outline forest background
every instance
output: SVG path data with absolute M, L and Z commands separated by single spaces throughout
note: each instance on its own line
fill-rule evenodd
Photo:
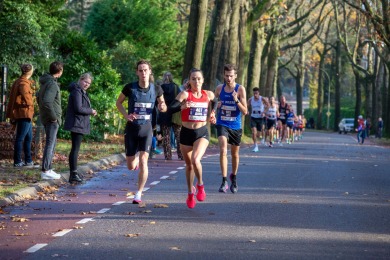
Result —
M 160 80 L 164 71 L 171 71 L 177 84 L 183 81 L 192 67 L 201 68 L 204 72 L 206 89 L 214 90 L 217 84 L 223 82 L 223 64 L 234 63 L 239 68 L 237 81 L 246 87 L 248 97 L 252 95 L 252 89 L 259 86 L 262 97 L 286 95 L 287 99 L 296 101 L 295 112 L 315 120 L 317 129 L 337 129 L 338 122 L 345 117 L 357 118 L 360 114 L 371 119 L 374 132 L 378 117 L 384 118 L 385 134 L 389 136 L 390 116 L 389 70 L 390 66 L 390 13 L 388 0 L 174 0 L 54 0 L 0 0 L 0 64 L 8 69 L 8 88 L 20 73 L 19 65 L 29 62 L 35 66 L 34 81 L 45 72 L 52 61 L 61 59 L 65 64 L 64 73 L 60 79 L 64 112 L 66 107 L 68 95 L 67 86 L 85 72 L 92 72 L 95 78 L 89 92 L 92 105 L 98 112 L 99 116 L 92 119 L 92 139 L 101 141 L 106 133 L 121 133 L 124 123 L 115 107 L 115 102 L 125 83 L 137 80 L 135 73 L 135 62 L 142 58 L 151 61 L 155 81 Z M 67 137 L 67 132 L 59 131 L 60 137 Z M 309 105 L 304 109 L 304 100 Z

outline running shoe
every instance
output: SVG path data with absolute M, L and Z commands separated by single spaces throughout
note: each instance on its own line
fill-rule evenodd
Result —
M 219 192 L 223 192 L 226 193 L 228 189 L 229 188 L 228 183 L 227 181 L 223 181 L 219 189 Z
M 232 193 L 237 193 L 238 189 L 236 178 L 236 176 L 231 173 L 230 176 L 231 184 L 230 189 Z
M 258 152 L 259 150 L 258 151 L 258 146 L 257 145 L 253 148 L 252 152 Z
M 263 138 L 261 141 L 261 144 L 265 145 L 263 144 L 265 144 L 265 140 Z
M 186 201 L 188 208 L 194 208 L 196 204 L 196 201 L 194 197 L 194 193 L 191 193 L 190 195 L 189 193 Z
M 14 167 L 19 167 L 17 168 L 22 167 L 24 166 L 24 162 L 18 162 L 20 163 L 16 163 L 15 162 Z
M 46 180 L 56 180 L 61 178 L 61 176 L 62 175 L 58 174 L 52 170 L 47 170 L 49 171 L 43 171 L 41 174 L 41 179 Z
M 197 183 L 197 188 L 198 190 L 196 196 L 197 200 L 200 201 L 204 201 L 206 198 L 206 193 L 204 189 L 204 185 L 198 185 Z
M 269 148 L 270 146 L 272 149 L 273 146 L 271 141 L 269 144 Z
M 32 161 L 27 163 L 26 164 L 25 162 L 23 166 L 27 168 L 39 168 L 39 163 L 37 163 Z
M 141 192 L 137 192 L 135 195 L 132 203 L 135 204 L 140 204 L 142 202 L 141 197 L 142 193 Z

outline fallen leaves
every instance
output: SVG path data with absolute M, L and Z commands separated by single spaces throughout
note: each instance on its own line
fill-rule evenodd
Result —
M 155 203 L 154 208 L 167 208 L 170 207 L 166 204 L 156 204 Z
M 139 237 L 140 235 L 140 233 L 137 233 L 133 234 L 126 234 L 125 237 L 136 238 L 134 237 Z
M 13 216 L 11 216 L 11 221 L 16 222 L 26 222 L 30 220 L 26 218 L 25 218 L 15 215 Z

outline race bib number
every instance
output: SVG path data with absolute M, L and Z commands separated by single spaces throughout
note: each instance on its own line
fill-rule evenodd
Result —
M 147 103 L 135 102 L 134 107 L 134 112 L 137 119 L 150 120 L 152 114 L 153 108 L 153 103 Z
M 237 116 L 237 107 L 234 105 L 235 106 L 223 105 L 221 107 L 221 120 L 226 121 L 235 121 Z
M 189 113 L 189 120 L 196 121 L 205 121 L 207 120 L 208 104 L 206 103 L 202 103 L 192 102 L 191 105 Z

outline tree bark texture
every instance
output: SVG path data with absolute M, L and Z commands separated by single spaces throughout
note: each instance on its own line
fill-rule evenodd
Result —
M 219 58 L 221 54 L 221 49 L 223 36 L 225 29 L 226 18 L 228 11 L 229 5 L 227 1 L 223 0 L 217 0 L 215 6 L 213 16 L 211 23 L 211 27 L 209 35 L 207 41 L 204 54 L 202 69 L 204 73 L 205 83 L 206 88 L 209 89 L 214 90 L 217 84 L 216 79 L 218 70 L 218 66 Z
M 189 22 L 187 38 L 186 50 L 185 55 L 184 66 L 182 76 L 182 80 L 186 79 L 191 68 L 201 68 L 201 63 L 202 51 L 205 27 L 207 16 L 207 8 L 208 0 L 192 0 L 191 4 Z

